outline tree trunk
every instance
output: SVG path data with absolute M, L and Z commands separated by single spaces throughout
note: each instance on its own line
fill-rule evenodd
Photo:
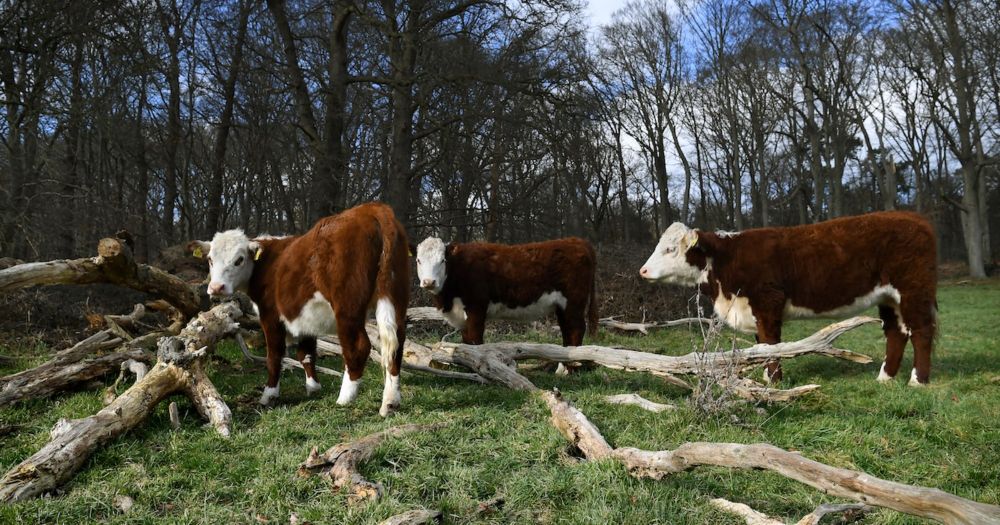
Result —
M 228 139 L 232 123 L 235 101 L 235 92 L 243 59 L 244 45 L 248 29 L 249 16 L 254 3 L 249 0 L 241 0 L 239 10 L 239 18 L 236 39 L 233 45 L 233 55 L 228 74 L 223 87 L 223 96 L 224 104 L 214 142 L 212 172 L 209 182 L 207 201 L 207 211 L 204 234 L 209 235 L 223 228 L 223 195 Z

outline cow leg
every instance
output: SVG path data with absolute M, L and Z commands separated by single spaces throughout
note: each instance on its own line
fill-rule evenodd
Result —
M 471 308 L 466 306 L 466 322 L 462 332 L 463 343 L 467 344 L 478 345 L 483 344 L 486 318 L 485 312 L 478 308 Z
M 317 356 L 316 348 L 317 342 L 315 337 L 302 337 L 298 343 L 297 358 L 303 366 L 305 377 L 305 384 L 307 395 L 310 395 L 321 390 L 321 384 L 316 380 L 315 367 Z
M 380 415 L 385 417 L 399 409 L 401 402 L 400 375 L 403 351 L 405 340 L 405 315 L 401 318 L 397 318 L 396 331 L 397 349 L 391 354 L 391 358 L 386 357 L 387 348 L 382 347 L 383 362 L 387 361 L 387 365 L 385 368 L 385 381 L 382 402 L 380 409 Z
M 768 316 L 758 315 L 754 312 L 757 319 L 757 330 L 756 339 L 758 343 L 769 344 L 776 344 L 780 342 L 781 338 L 781 316 Z M 782 371 L 780 360 L 775 359 L 765 362 L 764 367 L 764 378 L 765 383 L 775 383 L 781 381 L 782 377 Z
M 931 355 L 936 327 L 936 307 L 933 299 L 925 300 L 914 300 L 912 294 L 902 293 L 900 312 L 903 323 L 910 332 L 910 336 L 914 349 L 914 365 L 908 385 L 913 386 L 921 386 L 929 383 L 931 363 Z
M 877 378 L 878 382 L 887 382 L 893 379 L 898 373 L 908 337 L 900 328 L 897 315 L 898 307 L 891 305 L 878 305 L 879 315 L 883 323 L 883 329 L 886 339 L 886 355 Z
M 282 361 L 285 351 L 285 328 L 279 323 L 262 321 L 262 327 L 264 332 L 267 349 L 267 360 L 268 378 L 263 392 L 259 401 L 261 405 L 267 406 L 279 396 L 279 381 L 282 368 Z
M 583 311 L 576 311 L 570 308 L 564 310 L 560 308 L 556 308 L 556 313 L 562 336 L 562 342 L 563 346 L 582 346 L 583 336 L 586 330 L 586 321 Z
M 357 397 L 364 369 L 370 353 L 371 343 L 363 324 L 342 321 L 337 319 L 338 336 L 341 343 L 345 365 L 345 371 L 337 404 L 343 406 L 351 403 Z

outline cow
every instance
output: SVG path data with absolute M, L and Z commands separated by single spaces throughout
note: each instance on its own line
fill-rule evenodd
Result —
M 527 321 L 542 318 L 555 310 L 565 346 L 580 346 L 587 327 L 592 336 L 597 330 L 597 314 L 595 283 L 596 255 L 590 243 L 580 238 L 568 238 L 528 244 L 510 245 L 488 243 L 446 244 L 440 239 L 432 236 L 420 243 L 416 250 L 419 285 L 433 294 L 435 305 L 449 324 L 462 332 L 462 341 L 467 344 L 482 344 L 486 319 L 495 319 Z
M 312 394 L 322 387 L 315 377 L 316 337 L 336 333 L 342 346 L 345 370 L 337 403 L 346 406 L 356 398 L 371 346 L 365 325 L 369 312 L 374 308 L 385 376 L 382 404 L 379 412 L 383 417 L 399 408 L 401 399 L 399 376 L 405 333 L 405 317 L 409 293 L 409 259 L 406 233 L 388 205 L 367 203 L 319 220 L 307 233 L 297 236 L 248 238 L 240 229 L 216 233 L 211 242 L 193 241 L 188 246 L 197 255 L 207 254 L 210 272 L 209 295 L 226 296 L 238 291 L 246 292 L 257 308 L 266 342 L 268 379 L 259 403 L 268 405 L 279 396 L 279 376 L 287 338 L 298 338 L 298 357 L 305 371 L 307 393 Z
M 932 226 L 919 214 L 895 211 L 840 218 L 810 225 L 752 229 L 737 233 L 700 231 L 676 222 L 667 228 L 639 274 L 648 281 L 697 286 L 714 301 L 715 314 L 736 330 L 755 332 L 759 343 L 780 343 L 783 320 L 816 317 L 846 317 L 877 305 L 886 339 L 886 355 L 877 379 L 884 382 L 895 378 L 908 339 L 914 346 L 914 364 L 908 384 L 918 386 L 929 382 L 932 346 L 937 326 L 936 278 L 936 239 Z M 781 380 L 779 362 L 766 364 L 765 380 Z

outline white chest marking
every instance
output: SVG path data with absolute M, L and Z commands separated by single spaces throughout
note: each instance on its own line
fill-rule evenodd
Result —
M 457 329 L 464 329 L 467 317 L 463 301 L 459 298 L 454 298 L 451 310 L 446 312 L 441 313 L 448 324 Z
M 308 336 L 321 336 L 337 332 L 334 311 L 331 304 L 317 291 L 303 306 L 298 316 L 290 320 L 281 315 L 281 320 L 291 335 L 295 337 Z
M 714 301 L 714 311 L 717 316 L 734 329 L 745 332 L 756 332 L 756 320 L 753 314 L 747 297 L 736 295 L 727 298 L 723 292 L 720 284 L 718 294 Z
M 502 303 L 489 303 L 487 311 L 487 317 L 494 319 L 525 321 L 529 321 L 539 319 L 553 312 L 556 307 L 565 308 L 567 304 L 567 298 L 560 292 L 555 291 L 542 294 L 535 302 L 528 305 L 512 308 Z

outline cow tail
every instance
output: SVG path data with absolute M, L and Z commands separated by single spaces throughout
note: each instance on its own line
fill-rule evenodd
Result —
M 389 212 L 378 217 L 382 248 L 376 280 L 376 295 L 377 299 L 375 315 L 378 330 L 382 364 L 388 374 L 392 363 L 395 359 L 401 345 L 398 335 L 401 323 L 405 323 L 408 289 L 408 276 L 407 245 L 405 235 L 396 219 Z M 401 275 L 397 275 L 397 265 L 403 268 Z M 402 279 L 402 284 L 396 283 L 397 279 Z M 398 259 L 402 258 L 402 265 Z
M 588 335 L 591 337 L 596 336 L 598 330 L 599 322 L 597 303 L 596 278 L 596 254 L 592 246 L 588 246 L 591 258 L 591 287 L 589 295 L 588 314 L 587 323 L 588 321 Z

